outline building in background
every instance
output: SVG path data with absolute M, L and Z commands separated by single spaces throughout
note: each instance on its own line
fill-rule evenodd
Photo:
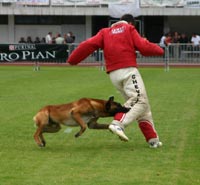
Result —
M 108 0 L 31 0 L 0 0 L 0 31 L 1 29 L 0 43 L 18 43 L 21 37 L 27 38 L 29 35 L 33 38 L 38 37 L 43 38 L 48 32 L 52 32 L 55 36 L 58 33 L 64 34 L 72 31 L 76 38 L 76 43 L 78 43 L 93 35 L 98 32 L 98 30 L 109 25 L 118 20 L 117 14 L 120 16 L 123 13 L 131 13 L 137 17 L 136 26 L 139 32 L 153 42 L 158 42 L 163 34 L 170 31 L 175 32 L 186 33 L 189 37 L 194 32 L 200 35 L 200 28 L 199 24 L 200 16 L 200 0 L 163 0 L 161 4 L 156 0 Z M 112 9 L 115 14 L 112 13 Z

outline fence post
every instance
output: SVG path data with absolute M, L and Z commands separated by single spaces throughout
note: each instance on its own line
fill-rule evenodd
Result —
M 165 65 L 165 71 L 168 72 L 169 70 L 169 46 L 166 46 L 165 49 L 165 61 L 164 59 Z
M 36 71 L 39 71 L 40 69 L 39 61 L 35 61 L 34 65 L 34 69 L 32 70 Z
M 103 50 L 100 50 L 99 48 L 99 53 L 98 51 L 99 55 L 100 67 L 102 71 L 105 71 L 104 61 Z

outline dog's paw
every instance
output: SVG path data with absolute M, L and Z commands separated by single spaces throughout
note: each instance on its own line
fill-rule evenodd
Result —
M 46 142 L 43 142 L 39 144 L 37 145 L 42 148 L 46 146 Z
M 81 134 L 77 133 L 74 135 L 76 138 L 80 136 L 80 135 Z

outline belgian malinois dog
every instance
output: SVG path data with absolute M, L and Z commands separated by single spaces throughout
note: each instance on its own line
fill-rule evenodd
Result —
M 101 117 L 110 117 L 114 116 L 117 112 L 122 112 L 126 113 L 130 110 L 119 103 L 114 101 L 114 97 L 110 97 L 109 100 L 104 100 L 89 98 L 82 98 L 76 101 L 70 103 L 58 105 L 50 105 L 46 106 L 39 110 L 39 112 L 35 115 L 33 119 L 37 127 L 37 129 L 34 135 L 34 139 L 38 146 L 43 147 L 46 145 L 45 138 L 44 140 L 43 133 L 45 132 L 49 133 L 53 133 L 58 132 L 61 128 L 61 124 L 68 126 L 80 126 L 80 131 L 75 134 L 75 138 L 81 136 L 87 127 L 91 129 L 108 129 L 109 124 L 100 124 L 96 121 Z

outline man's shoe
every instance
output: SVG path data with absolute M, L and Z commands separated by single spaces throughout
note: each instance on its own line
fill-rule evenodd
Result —
M 110 124 L 109 126 L 109 130 L 113 133 L 119 136 L 119 138 L 123 141 L 127 142 L 129 139 L 128 138 L 124 133 L 123 127 L 122 129 L 120 126 L 114 124 Z
M 149 147 L 152 148 L 157 148 L 162 146 L 162 142 L 158 141 L 159 142 L 149 142 Z

